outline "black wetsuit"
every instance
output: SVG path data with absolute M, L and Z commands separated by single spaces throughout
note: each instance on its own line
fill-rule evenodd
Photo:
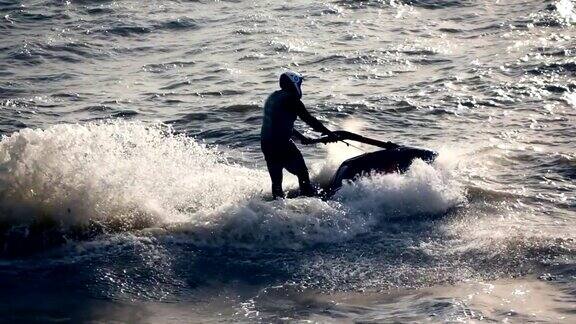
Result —
M 308 195 L 313 194 L 310 183 L 308 171 L 302 155 L 291 138 L 294 135 L 301 137 L 303 136 L 294 130 L 294 123 L 297 117 L 306 123 L 316 131 L 326 134 L 331 132 L 325 127 L 315 118 L 309 114 L 304 105 L 296 94 L 283 90 L 278 90 L 271 94 L 266 101 L 264 107 L 263 125 L 261 131 L 261 147 L 265 158 L 272 182 L 272 192 L 274 197 L 283 196 L 282 187 L 282 172 L 284 168 L 291 173 L 298 177 L 300 186 L 301 194 Z

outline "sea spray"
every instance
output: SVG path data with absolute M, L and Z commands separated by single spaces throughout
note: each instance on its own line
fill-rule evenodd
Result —
M 401 217 L 409 217 L 421 215 L 434 215 L 445 213 L 448 209 L 464 202 L 463 189 L 447 170 L 441 170 L 418 159 L 413 162 L 406 174 L 374 174 L 360 178 L 356 181 L 345 183 L 337 193 L 335 199 L 348 206 L 356 212 L 374 215 L 381 219 Z
M 110 121 L 110 122 L 52 126 L 46 129 L 25 129 L 2 139 L 0 143 L 0 207 L 4 221 L 15 226 L 33 223 L 46 218 L 64 228 L 97 224 L 107 231 L 124 231 L 175 236 L 198 245 L 219 246 L 229 245 L 251 248 L 285 248 L 296 249 L 319 243 L 345 241 L 367 232 L 389 217 L 408 217 L 424 214 L 441 214 L 463 200 L 462 191 L 449 176 L 449 171 L 417 161 L 405 175 L 394 174 L 386 175 L 374 174 L 344 186 L 333 201 L 323 201 L 317 198 L 302 198 L 274 201 L 267 200 L 268 176 L 264 170 L 255 170 L 231 163 L 226 158 L 226 153 L 206 146 L 192 138 L 175 134 L 168 126 L 138 122 Z
M 362 144 L 354 142 L 353 146 L 346 142 L 339 141 L 338 142 L 323 146 L 325 153 L 325 158 L 321 161 L 311 166 L 313 180 L 323 186 L 328 186 L 333 175 L 343 161 L 364 153 L 363 148 L 365 148 Z M 347 118 L 341 123 L 338 128 L 352 132 L 360 132 L 364 127 L 366 121 L 356 118 Z
M 258 192 L 264 183 L 265 173 L 228 163 L 223 155 L 190 138 L 174 134 L 169 127 L 162 125 L 148 125 L 138 122 L 115 121 L 103 123 L 91 123 L 80 125 L 58 125 L 45 129 L 25 129 L 2 139 L 0 146 L 0 207 L 4 216 L 19 221 L 28 221 L 39 214 L 48 215 L 65 224 L 76 224 L 94 220 L 104 222 L 119 221 L 134 228 L 142 228 L 150 225 L 191 220 L 191 215 L 202 210 L 208 210 L 243 199 Z M 146 220 L 143 224 L 131 221 L 135 219 Z

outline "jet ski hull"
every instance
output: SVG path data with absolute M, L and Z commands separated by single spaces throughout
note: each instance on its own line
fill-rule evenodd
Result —
M 329 198 L 335 194 L 346 180 L 354 180 L 359 176 L 373 172 L 384 173 L 402 173 L 407 170 L 415 159 L 421 159 L 427 163 L 431 163 L 435 160 L 437 153 L 432 151 L 418 148 L 400 146 L 396 148 L 377 151 L 363 154 L 359 156 L 348 159 L 342 163 L 334 175 L 326 192 L 326 198 Z

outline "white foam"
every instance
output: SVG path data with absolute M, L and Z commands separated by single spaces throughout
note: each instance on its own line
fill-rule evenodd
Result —
M 565 101 L 567 103 L 571 106 L 574 107 L 576 107 L 576 93 L 565 93 L 562 97 Z
M 202 216 L 202 222 L 181 224 L 171 230 L 188 234 L 199 244 L 217 246 L 232 244 L 247 247 L 270 247 L 301 248 L 312 244 L 341 242 L 352 238 L 359 234 L 368 232 L 376 226 L 384 224 L 386 220 L 392 218 L 407 218 L 424 215 L 438 215 L 465 201 L 462 188 L 449 173 L 438 166 L 431 166 L 418 159 L 406 174 L 375 174 L 344 185 L 332 201 L 325 201 L 315 198 L 300 198 L 269 202 L 256 198 L 222 208 Z
M 344 186 L 333 201 L 326 202 L 316 198 L 302 198 L 279 201 L 262 200 L 269 187 L 268 174 L 263 170 L 256 170 L 229 163 L 222 152 L 205 146 L 190 138 L 176 135 L 166 126 L 133 122 L 116 121 L 78 125 L 57 125 L 44 130 L 25 129 L 3 138 L 0 144 L 0 207 L 3 217 L 23 224 L 38 216 L 48 216 L 65 225 L 85 224 L 89 220 L 118 225 L 117 229 L 128 231 L 146 228 L 163 228 L 160 232 L 207 245 L 231 245 L 299 248 L 310 244 L 343 241 L 370 230 L 384 219 L 391 217 L 409 217 L 421 214 L 442 213 L 463 200 L 463 190 L 441 165 L 430 166 L 418 160 L 406 174 L 374 175 Z M 339 146 L 335 146 L 328 152 L 337 152 Z M 336 154 L 340 159 L 347 154 L 341 152 Z M 336 166 L 338 159 L 334 158 L 331 165 Z M 148 229 L 146 233 L 159 233 Z
M 556 9 L 561 18 L 567 23 L 565 24 L 571 24 L 575 22 L 576 22 L 576 12 L 572 0 L 561 0 L 557 2 L 556 3 Z
M 0 147 L 0 177 L 1 207 L 5 215 L 20 218 L 42 214 L 48 215 L 64 223 L 80 223 L 89 220 L 107 221 L 118 220 L 125 223 L 145 220 L 149 224 L 185 221 L 195 212 L 212 209 L 225 204 L 232 204 L 256 193 L 263 186 L 266 179 L 265 173 L 230 164 L 215 150 L 209 149 L 194 140 L 173 134 L 166 126 L 117 121 L 101 124 L 92 123 L 81 125 L 57 125 L 44 130 L 25 129 L 1 140 Z
M 450 172 L 428 164 L 420 160 L 415 160 L 406 174 L 375 174 L 344 185 L 337 193 L 335 198 L 355 211 L 383 218 L 409 217 L 424 214 L 437 214 L 446 212 L 449 208 L 464 202 L 463 189 L 452 176 Z

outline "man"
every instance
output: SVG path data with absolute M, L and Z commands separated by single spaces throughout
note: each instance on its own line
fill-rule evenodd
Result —
M 294 123 L 297 116 L 314 130 L 330 137 L 328 142 L 334 142 L 338 140 L 338 136 L 334 134 L 315 118 L 309 114 L 301 100 L 302 94 L 301 87 L 303 79 L 301 75 L 292 71 L 287 71 L 281 75 L 279 81 L 281 89 L 274 92 L 267 98 L 264 108 L 263 124 L 261 130 L 261 146 L 272 182 L 272 194 L 274 199 L 285 197 L 282 188 L 283 168 L 298 177 L 301 195 L 312 196 L 316 193 L 310 182 L 308 170 L 302 155 L 291 138 L 295 137 L 303 144 L 310 144 L 310 139 L 306 137 L 294 129 Z

